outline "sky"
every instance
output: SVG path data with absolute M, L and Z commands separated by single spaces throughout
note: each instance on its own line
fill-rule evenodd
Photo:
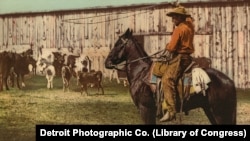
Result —
M 35 12 L 42 12 L 58 10 L 66 10 L 79 9 L 83 9 L 97 7 L 118 6 L 123 6 L 135 4 L 143 4 L 152 3 L 157 4 L 155 3 L 169 2 L 178 1 L 176 0 L 0 0 L 0 14 L 18 13 Z M 185 2 L 188 0 L 179 0 L 179 2 Z

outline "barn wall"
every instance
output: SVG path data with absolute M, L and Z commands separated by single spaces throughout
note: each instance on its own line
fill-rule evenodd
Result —
M 171 19 L 165 15 L 172 9 L 171 5 L 166 4 L 153 6 L 155 5 L 144 6 L 115 8 L 72 11 L 52 12 L 47 13 L 29 14 L 1 15 L 0 20 L 0 49 L 3 50 L 12 46 L 32 44 L 35 52 L 35 59 L 37 56 L 37 49 L 42 46 L 46 48 L 65 48 L 71 46 L 75 48 L 80 49 L 82 54 L 88 55 L 93 61 L 93 69 L 102 70 L 107 77 L 109 72 L 104 67 L 104 60 L 110 50 L 113 46 L 119 34 L 121 34 L 128 28 L 134 29 L 134 34 L 139 35 L 144 37 L 144 47 L 149 54 L 151 54 L 165 47 L 165 44 L 169 41 L 173 27 Z M 235 81 L 236 86 L 240 88 L 250 88 L 250 78 L 249 74 L 250 66 L 249 62 L 250 58 L 250 2 L 228 3 L 189 3 L 183 4 L 191 14 L 195 20 L 195 38 L 194 42 L 196 51 L 194 55 L 196 57 L 201 56 L 210 57 L 212 60 L 212 66 L 226 74 Z

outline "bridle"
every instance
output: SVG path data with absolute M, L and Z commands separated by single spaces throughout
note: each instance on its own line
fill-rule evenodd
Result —
M 151 55 L 143 57 L 138 58 L 128 62 L 127 60 L 125 63 L 120 63 L 116 65 L 113 66 L 113 68 L 119 71 L 126 71 L 123 69 L 119 69 L 119 67 L 128 66 L 126 65 L 131 64 L 138 61 L 149 58 L 158 58 L 160 57 L 156 57 L 156 55 L 163 52 L 164 51 L 165 51 L 165 49 L 163 50 L 158 51 L 155 53 Z M 119 46 L 123 49 L 125 49 L 125 47 L 127 44 L 129 40 L 129 39 L 124 40 L 124 39 L 120 37 L 120 38 L 122 41 L 123 43 Z

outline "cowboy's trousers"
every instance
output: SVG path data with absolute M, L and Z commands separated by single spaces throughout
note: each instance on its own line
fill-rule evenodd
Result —
M 173 59 L 173 60 L 169 62 L 168 68 L 165 72 L 162 77 L 162 88 L 164 93 L 164 97 L 167 111 L 170 112 L 176 113 L 176 96 L 177 92 L 176 88 L 177 82 L 180 77 L 180 76 L 186 68 L 191 62 L 191 58 L 188 54 L 188 56 L 180 54 Z

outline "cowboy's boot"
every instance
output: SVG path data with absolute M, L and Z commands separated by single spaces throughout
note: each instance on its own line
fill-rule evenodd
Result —
M 166 107 L 167 111 L 164 116 L 160 119 L 160 122 L 162 122 L 176 120 L 176 114 L 175 105 L 175 101 L 171 99 L 166 99 L 165 103 L 166 101 Z
M 175 104 L 176 104 L 174 96 L 169 96 L 174 94 L 170 94 L 170 92 L 168 96 L 165 96 L 168 94 L 164 94 L 165 98 L 167 112 L 160 120 L 160 122 L 169 121 L 173 120 L 174 118 L 176 121 L 176 109 Z
M 170 111 L 172 112 L 167 111 L 167 113 L 160 119 L 160 123 L 161 122 L 169 121 L 176 120 L 176 112 Z

